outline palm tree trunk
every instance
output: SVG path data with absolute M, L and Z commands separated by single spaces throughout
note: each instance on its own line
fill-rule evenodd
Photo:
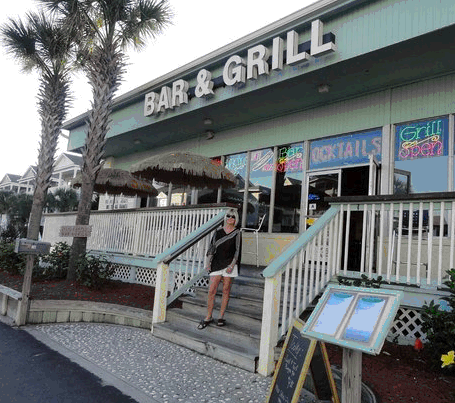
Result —
M 102 166 L 102 162 L 111 113 L 114 95 L 119 86 L 122 74 L 123 64 L 122 60 L 123 54 L 117 51 L 113 44 L 106 44 L 106 48 L 100 48 L 93 54 L 88 74 L 89 82 L 92 88 L 93 96 L 92 108 L 89 114 L 86 142 L 83 153 L 82 179 L 81 194 L 76 221 L 76 225 L 89 225 L 91 203 L 94 186 L 98 173 Z M 84 256 L 86 251 L 87 238 L 74 238 L 70 256 L 67 280 L 72 281 L 76 279 L 77 261 Z
M 65 116 L 65 110 L 63 105 L 63 111 L 61 100 L 65 98 L 66 88 L 67 84 L 58 80 L 48 81 L 42 80 L 39 98 L 39 106 L 41 117 L 41 140 L 38 158 L 38 163 L 32 207 L 28 225 L 27 238 L 35 240 L 38 240 L 43 209 L 45 204 L 47 192 L 50 186 L 52 173 L 54 165 L 56 150 L 63 120 Z

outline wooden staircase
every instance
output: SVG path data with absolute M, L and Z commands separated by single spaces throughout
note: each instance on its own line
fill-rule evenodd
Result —
M 168 309 L 165 323 L 153 325 L 153 331 L 154 335 L 232 365 L 252 372 L 256 371 L 257 361 L 259 354 L 264 285 L 264 280 L 261 274 L 264 268 L 241 265 L 241 275 L 235 279 L 231 291 L 229 305 L 224 317 L 228 323 L 223 327 L 216 326 L 221 298 L 222 283 L 219 286 L 213 316 L 216 321 L 202 330 L 198 330 L 197 326 L 201 319 L 205 318 L 207 310 L 207 295 L 208 289 L 204 287 L 196 287 L 194 296 L 184 296 L 179 298 L 182 304 L 181 308 Z

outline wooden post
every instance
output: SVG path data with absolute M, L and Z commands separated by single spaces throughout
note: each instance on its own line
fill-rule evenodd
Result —
M 167 298 L 169 270 L 169 266 L 162 262 L 158 264 L 157 270 L 157 274 L 155 291 L 153 312 L 152 323 L 152 328 L 154 323 L 161 323 L 165 321 L 166 317 Z
M 343 348 L 342 371 L 342 403 L 361 403 L 362 367 L 362 351 L 347 348 Z
M 274 277 L 266 278 L 265 283 L 262 321 L 260 345 L 258 369 L 258 373 L 264 376 L 270 375 L 274 369 L 274 349 L 278 341 L 278 332 L 281 291 L 281 272 Z
M 22 289 L 22 299 L 18 303 L 18 307 L 16 317 L 16 323 L 18 326 L 25 325 L 27 317 L 29 301 L 29 297 L 30 293 L 32 277 L 34 261 L 34 255 L 27 255 L 26 260 L 26 270 L 24 276 L 23 284 Z

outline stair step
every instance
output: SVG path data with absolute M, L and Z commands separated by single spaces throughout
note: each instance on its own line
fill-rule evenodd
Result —
M 233 315 L 246 317 L 248 321 L 250 319 L 262 320 L 262 301 L 255 301 L 238 298 L 230 298 L 226 312 L 226 316 L 229 316 Z M 198 292 L 194 297 L 190 296 L 180 297 L 180 301 L 182 302 L 182 309 L 201 314 L 205 316 L 207 309 L 207 292 Z M 215 310 L 219 309 L 221 296 L 217 296 L 215 300 Z
M 234 344 L 241 346 L 248 346 L 259 350 L 261 326 L 261 322 L 252 318 L 247 322 L 230 315 L 225 316 L 226 321 L 226 325 L 221 327 L 216 325 L 217 312 L 214 312 L 214 322 L 202 330 L 216 338 L 228 340 Z M 205 316 L 194 312 L 189 312 L 182 309 L 175 308 L 167 311 L 167 321 L 179 326 L 183 329 L 186 329 L 194 331 Z
M 197 330 L 183 329 L 174 323 L 167 322 L 160 324 L 155 324 L 152 331 L 153 335 L 190 349 L 218 360 L 254 373 L 256 369 L 256 363 L 258 355 L 258 349 L 249 348 L 248 346 L 243 346 L 235 344 L 206 332 L 207 328 L 203 330 Z

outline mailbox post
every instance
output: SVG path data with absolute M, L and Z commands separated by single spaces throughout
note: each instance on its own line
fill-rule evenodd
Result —
M 34 260 L 34 256 L 40 254 L 47 254 L 50 250 L 51 244 L 47 242 L 43 242 L 22 238 L 16 239 L 15 252 L 18 253 L 22 253 L 27 255 L 26 262 L 26 271 L 25 271 L 22 289 L 22 299 L 19 303 L 18 308 L 18 313 L 16 316 L 16 321 L 18 326 L 24 325 L 26 322 L 29 300 Z

